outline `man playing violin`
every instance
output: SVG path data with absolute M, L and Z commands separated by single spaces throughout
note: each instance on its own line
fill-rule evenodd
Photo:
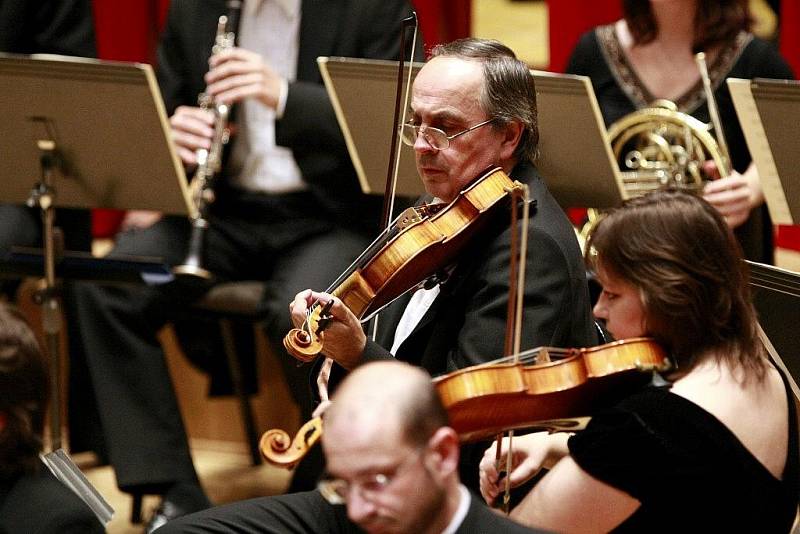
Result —
M 591 346 L 596 342 L 583 263 L 573 228 L 532 165 L 538 141 L 534 82 L 527 66 L 507 47 L 496 41 L 466 39 L 433 48 L 432 57 L 417 75 L 412 92 L 411 121 L 403 127 L 403 140 L 414 147 L 418 169 L 429 194 L 447 203 L 489 166 L 499 166 L 511 177 L 530 186 L 535 205 L 529 222 L 530 250 L 526 262 L 522 335 L 524 347 L 551 345 L 569 347 Z M 394 358 L 423 368 L 433 376 L 502 356 L 508 302 L 511 235 L 508 216 L 501 214 L 463 251 L 443 282 L 396 301 L 382 312 L 377 341 L 368 340 L 357 317 L 337 297 L 329 309 L 332 319 L 325 330 L 323 354 L 336 362 L 330 372 L 330 386 L 365 362 Z M 165 532 L 222 532 L 263 531 L 273 526 L 279 532 L 340 532 L 344 528 L 331 513 L 319 492 L 306 492 L 236 503 L 197 514 L 168 527 Z M 355 498 L 351 466 L 371 459 L 360 451 L 342 449 L 338 414 L 326 420 L 323 441 L 331 471 L 348 482 L 347 498 Z M 358 403 L 361 410 L 386 409 L 386 424 L 395 431 L 399 423 L 391 418 L 398 406 L 409 406 L 418 389 L 405 386 L 401 373 L 387 373 L 384 380 L 370 379 L 381 400 Z M 483 449 L 462 447 L 459 464 L 460 478 L 467 487 L 477 488 L 477 466 Z M 290 305 L 293 321 L 297 327 L 306 319 L 306 311 L 316 300 L 331 301 L 330 295 L 307 290 L 298 294 Z M 413 499 L 431 479 L 420 470 L 419 458 L 414 460 L 416 477 L 392 488 L 391 498 Z M 439 532 L 396 523 L 382 526 L 386 532 Z M 374 518 L 361 519 L 358 510 L 348 502 L 348 512 L 352 519 L 368 530 Z M 404 440 L 391 451 L 392 456 L 409 448 Z M 458 532 L 493 531 L 465 527 Z M 399 478 L 397 463 L 390 470 Z M 333 405 L 340 402 L 335 391 Z M 385 505 L 380 513 L 389 514 Z
M 403 141 L 414 149 L 418 171 L 429 194 L 443 202 L 450 202 L 489 166 L 498 165 L 515 180 L 528 184 L 533 201 L 528 230 L 530 240 L 523 300 L 522 348 L 541 346 L 582 347 L 596 344 L 583 262 L 573 229 L 533 165 L 538 141 L 535 88 L 528 67 L 500 42 L 476 39 L 466 39 L 433 48 L 432 57 L 418 74 L 413 84 L 410 121 L 403 126 Z M 461 252 L 448 277 L 440 284 L 397 300 L 381 314 L 377 342 L 367 338 L 357 317 L 336 297 L 329 311 L 333 318 L 324 332 L 324 354 L 336 362 L 331 371 L 331 387 L 344 372 L 367 361 L 394 358 L 421 366 L 434 376 L 503 356 L 509 285 L 510 241 L 509 217 L 503 212 Z M 330 295 L 309 290 L 299 293 L 290 306 L 294 325 L 301 325 L 312 303 L 331 300 Z M 477 487 L 476 473 L 463 466 L 477 467 L 480 451 L 463 451 L 462 478 L 468 486 Z
M 741 250 L 721 214 L 701 198 L 674 191 L 662 191 L 632 200 L 600 221 L 589 240 L 590 260 L 604 289 L 594 311 L 616 338 L 650 335 L 669 352 L 678 369 L 666 377 L 671 383 L 650 387 L 629 397 L 612 409 L 595 414 L 586 429 L 575 435 L 536 433 L 513 439 L 511 484 L 519 484 L 543 467 L 551 469 L 510 515 L 527 524 L 560 531 L 671 532 L 688 531 L 788 532 L 796 515 L 799 483 L 797 420 L 793 400 L 785 377 L 770 363 L 760 339 Z M 505 484 L 497 472 L 494 446 L 481 461 L 481 491 L 488 501 L 494 500 Z

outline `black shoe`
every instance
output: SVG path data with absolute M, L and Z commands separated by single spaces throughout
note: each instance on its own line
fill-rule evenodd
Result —
M 172 520 L 192 512 L 190 510 L 186 510 L 170 501 L 163 500 L 158 508 L 148 522 L 145 528 L 145 534 L 150 534 L 163 525 Z

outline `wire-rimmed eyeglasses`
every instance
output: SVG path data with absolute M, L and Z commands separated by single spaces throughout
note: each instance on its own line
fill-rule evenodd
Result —
M 324 478 L 318 483 L 317 487 L 323 498 L 331 505 L 342 505 L 347 503 L 348 497 L 352 488 L 358 491 L 361 498 L 367 500 L 375 499 L 379 495 L 398 478 L 402 471 L 412 464 L 411 460 L 415 460 L 427 448 L 423 446 L 412 451 L 398 466 L 392 474 L 379 473 L 369 474 L 350 481 L 339 478 Z
M 445 132 L 438 128 L 421 125 L 416 125 L 412 123 L 403 123 L 401 130 L 401 138 L 404 144 L 413 147 L 420 133 L 426 142 L 435 150 L 444 150 L 448 148 L 451 140 L 477 129 L 494 121 L 493 117 L 454 134 L 449 136 Z

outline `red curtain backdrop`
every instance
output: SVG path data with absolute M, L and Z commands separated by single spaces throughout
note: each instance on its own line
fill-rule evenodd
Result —
M 800 76 L 800 0 L 781 0 L 781 20 L 780 43 L 781 52 L 793 68 L 796 77 Z M 800 251 L 800 226 L 777 226 L 776 245 L 784 248 L 788 248 Z
M 117 0 L 94 0 L 93 5 L 98 55 L 100 59 L 154 63 L 155 59 L 155 52 L 159 31 L 165 21 L 169 0 L 138 0 L 134 2 L 121 2 Z M 115 234 L 124 213 L 116 210 L 98 209 L 93 211 L 92 233 L 96 237 L 110 237 Z
M 563 72 L 567 65 L 570 53 L 578 41 L 580 35 L 595 26 L 611 22 L 621 17 L 621 9 L 619 0 L 548 0 L 549 20 L 549 37 L 550 55 L 549 70 L 556 72 Z
M 436 44 L 442 43 L 469 36 L 471 32 L 471 0 L 413 0 L 413 4 L 417 12 L 420 28 L 424 36 L 426 51 Z

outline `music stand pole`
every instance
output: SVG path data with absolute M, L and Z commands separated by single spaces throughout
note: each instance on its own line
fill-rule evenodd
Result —
M 61 377 L 59 344 L 60 338 L 60 317 L 58 297 L 55 279 L 55 269 L 56 255 L 61 253 L 57 248 L 57 230 L 54 226 L 54 204 L 56 193 L 53 184 L 53 175 L 58 165 L 58 160 L 55 142 L 51 139 L 39 139 L 36 144 L 40 152 L 41 180 L 33 187 L 27 202 L 28 206 L 40 208 L 43 226 L 44 272 L 45 276 L 36 295 L 36 302 L 42 306 L 42 323 L 50 364 L 50 385 L 51 389 L 50 410 L 50 447 L 53 452 L 61 449 L 62 443 L 61 420 Z

